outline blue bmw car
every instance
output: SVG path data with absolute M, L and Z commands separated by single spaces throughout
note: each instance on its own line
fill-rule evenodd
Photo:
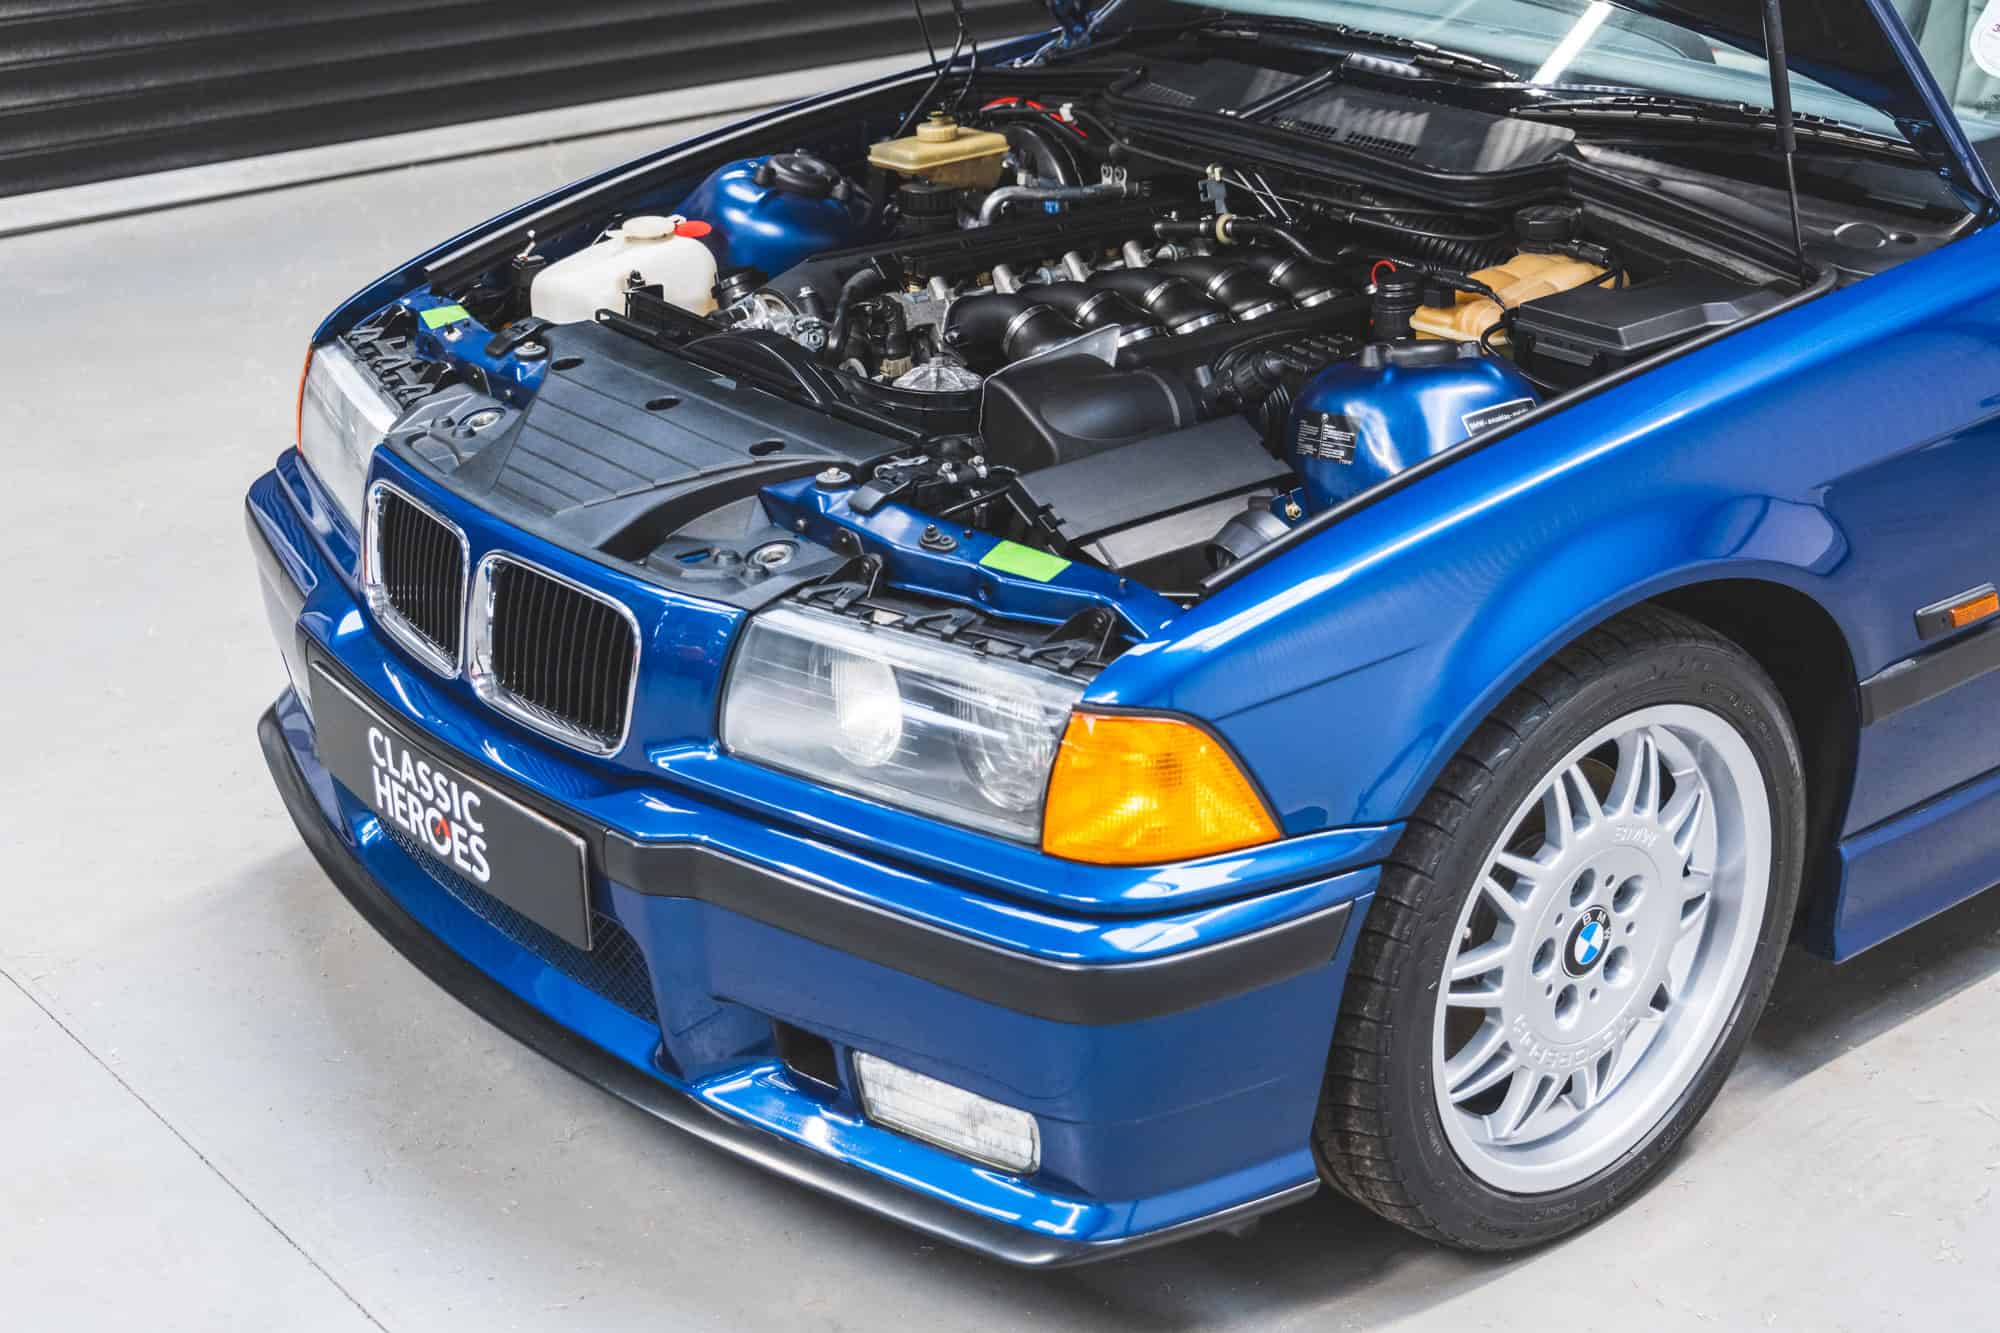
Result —
M 2000 16 L 1981 0 L 1124 0 L 1097 9 L 1052 0 L 1052 31 L 983 49 L 943 12 L 924 23 L 931 63 L 677 145 L 505 212 L 367 286 L 319 325 L 301 379 L 297 441 L 248 492 L 248 532 L 289 686 L 259 726 L 266 761 L 305 842 L 358 913 L 448 992 L 582 1078 L 727 1151 L 948 1241 L 1020 1264 L 1076 1263 L 1242 1222 L 1330 1187 L 1423 1236 L 1477 1251 L 1532 1246 L 1603 1217 L 1665 1167 L 1715 1097 L 1755 1026 L 1789 942 L 1842 960 L 2000 881 L 2000 244 L 1985 149 L 2000 136 Z

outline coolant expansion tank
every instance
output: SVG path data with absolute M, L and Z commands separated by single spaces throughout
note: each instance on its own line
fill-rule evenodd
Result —
M 1303 480 L 1308 512 L 1320 512 L 1358 494 L 1419 461 L 1532 410 L 1539 403 L 1529 382 L 1506 360 L 1482 353 L 1475 343 L 1403 342 L 1372 344 L 1353 359 L 1327 368 L 1306 384 L 1293 409 L 1289 429 L 1292 462 Z

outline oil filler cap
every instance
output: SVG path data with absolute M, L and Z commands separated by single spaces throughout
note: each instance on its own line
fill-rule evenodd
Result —
M 832 197 L 844 198 L 847 192 L 847 183 L 837 167 L 803 150 L 776 154 L 766 159 L 757 169 L 753 178 L 755 183 L 764 188 L 813 199 Z
M 1551 253 L 1575 240 L 1581 226 L 1581 209 L 1569 204 L 1542 204 L 1525 207 L 1516 212 L 1513 220 L 1515 233 L 1523 251 L 1529 253 Z

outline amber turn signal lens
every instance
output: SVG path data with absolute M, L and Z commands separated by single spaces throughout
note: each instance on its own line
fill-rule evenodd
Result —
M 1275 840 L 1280 833 L 1262 798 L 1223 745 L 1199 726 L 1174 718 L 1106 715 L 1077 712 L 1071 716 L 1054 763 L 1043 820 L 1043 850 L 1051 855 L 1098 864 L 1136 865 L 1162 863 L 1230 851 Z
M 309 345 L 307 350 L 298 385 L 295 403 L 295 447 L 302 450 L 303 434 L 303 407 L 307 382 L 311 372 L 313 357 L 313 348 Z
M 2000 593 L 1988 592 L 1979 597 L 1952 607 L 1948 613 L 1952 629 L 1962 628 L 2000 612 Z

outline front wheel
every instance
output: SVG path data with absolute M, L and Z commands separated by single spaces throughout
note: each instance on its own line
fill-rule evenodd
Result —
M 1504 1250 L 1540 1243 L 1582 1226 L 1616 1206 L 1663 1163 L 1713 1101 L 1765 1003 L 1791 923 L 1802 861 L 1804 789 L 1798 746 L 1778 691 L 1746 652 L 1697 623 L 1664 610 L 1639 609 L 1590 633 L 1537 673 L 1479 729 L 1426 797 L 1385 871 L 1350 970 L 1314 1138 L 1322 1171 L 1337 1188 L 1400 1225 L 1465 1249 Z

